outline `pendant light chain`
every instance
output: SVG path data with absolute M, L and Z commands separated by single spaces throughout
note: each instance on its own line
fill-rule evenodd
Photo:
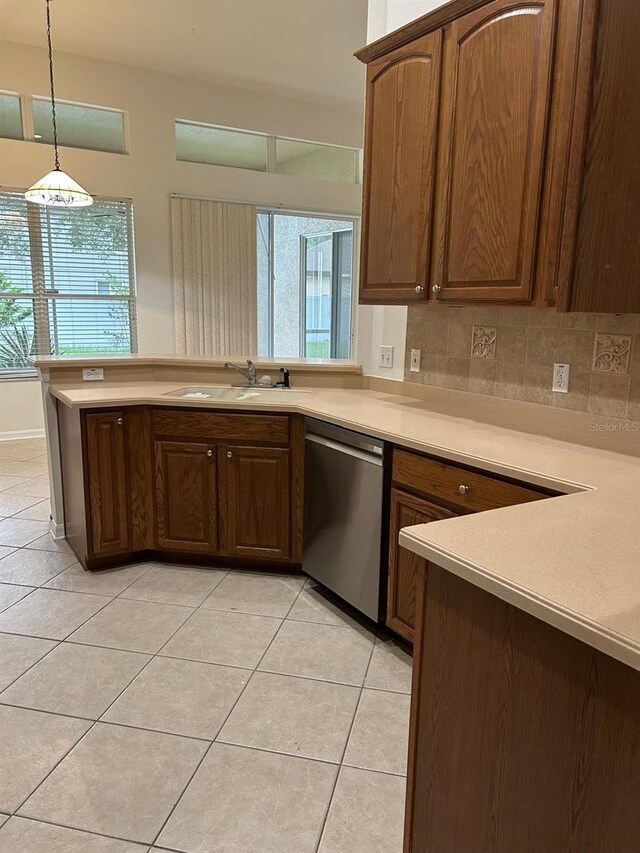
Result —
M 50 0 L 46 0 L 47 24 L 47 34 L 49 61 L 51 100 L 54 150 L 54 159 L 55 169 L 59 170 L 60 166 L 57 135 L 56 106 L 55 101 L 54 78 L 54 72 L 52 50 L 51 27 L 50 4 Z

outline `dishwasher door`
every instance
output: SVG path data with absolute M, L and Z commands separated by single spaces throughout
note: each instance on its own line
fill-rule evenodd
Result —
M 342 428 L 308 421 L 306 438 L 305 491 L 305 542 L 302 570 L 375 621 L 380 619 L 380 590 L 383 483 L 383 442 Z

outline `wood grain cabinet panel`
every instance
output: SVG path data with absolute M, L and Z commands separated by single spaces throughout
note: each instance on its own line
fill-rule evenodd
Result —
M 291 500 L 290 451 L 286 449 L 258 447 L 238 446 L 227 444 L 218 446 L 220 510 L 220 544 L 222 552 L 231 556 L 244 557 L 249 559 L 282 561 L 289 559 L 291 552 Z
M 636 853 L 640 836 L 640 775 L 637 764 L 640 753 L 640 673 L 435 565 L 430 564 L 414 659 L 405 853 L 543 853 Z
M 155 445 L 156 465 L 156 500 L 158 548 L 186 552 L 213 553 L 216 549 L 216 462 L 215 449 L 209 445 L 200 443 L 157 441 Z
M 84 421 L 85 478 L 88 497 L 89 547 L 93 556 L 105 557 L 129 551 L 127 481 L 127 466 L 124 427 L 124 411 L 110 411 L 103 413 L 87 414 Z
M 496 0 L 454 21 L 445 34 L 436 231 L 437 257 L 432 281 L 440 288 L 439 298 L 448 301 L 528 302 L 532 300 L 550 85 L 556 0 L 535 0 L 517 5 L 511 0 Z
M 595 37 L 590 45 L 590 78 L 586 91 L 578 91 L 579 104 L 586 102 L 590 107 L 586 127 L 577 122 L 573 169 L 574 175 L 581 169 L 581 182 L 574 181 L 570 188 L 576 189 L 577 222 L 571 223 L 570 198 L 567 231 L 570 238 L 574 226 L 576 231 L 572 269 L 568 269 L 564 278 L 564 307 L 574 312 L 640 313 L 640 154 L 640 4 L 635 0 L 601 0 L 595 11 Z
M 405 302 L 422 298 L 426 295 L 432 225 L 442 33 L 435 31 L 369 64 L 367 71 L 367 93 L 361 258 L 360 302 Z
M 420 573 L 426 573 L 427 562 L 416 554 L 400 546 L 398 540 L 400 530 L 405 527 L 455 517 L 455 513 L 444 508 L 396 489 L 391 489 L 388 592 L 387 603 L 387 625 L 408 641 L 413 643 L 416 618 L 417 585 Z

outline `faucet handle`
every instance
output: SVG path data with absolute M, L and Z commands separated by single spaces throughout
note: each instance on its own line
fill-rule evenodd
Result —
M 284 368 L 280 368 L 280 372 L 282 375 L 282 380 L 276 384 L 286 389 L 290 389 L 290 371 L 286 368 L 282 367 Z

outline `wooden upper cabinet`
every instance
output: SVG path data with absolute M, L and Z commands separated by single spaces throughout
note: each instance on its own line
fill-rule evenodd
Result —
M 400 546 L 398 540 L 400 530 L 405 527 L 455 517 L 455 513 L 447 509 L 394 488 L 391 490 L 389 560 L 387 611 L 387 625 L 408 641 L 413 643 L 416 616 L 418 573 L 426 571 L 426 561 L 414 553 Z
M 289 449 L 225 445 L 218 445 L 220 512 L 220 551 L 226 555 L 259 560 L 287 560 L 291 554 L 291 478 L 290 453 Z
M 439 30 L 422 37 L 369 64 L 367 71 L 367 87 L 360 290 L 360 303 L 406 303 L 426 296 L 432 226 L 442 34 Z
M 129 547 L 127 481 L 127 465 L 124 430 L 125 414 L 121 411 L 111 411 L 106 413 L 87 414 L 84 423 L 85 430 L 84 443 L 85 478 L 88 495 L 88 519 L 89 525 L 88 546 L 91 556 L 109 556 L 127 552 Z
M 216 549 L 216 509 L 217 505 L 216 484 L 216 464 L 215 447 L 202 443 L 156 441 L 156 495 L 158 547 L 162 549 L 202 553 L 213 553 Z
M 562 247 L 564 251 L 559 279 L 560 305 L 567 310 L 583 312 L 640 313 L 640 67 L 640 3 L 636 0 L 583 0 L 584 10 L 574 118 Z
M 448 301 L 530 302 L 533 295 L 538 226 L 549 102 L 556 0 L 535 0 L 515 6 L 513 0 L 496 0 L 454 21 L 445 32 L 436 226 L 436 258 L 433 277 L 434 286 L 441 288 L 438 298 Z

